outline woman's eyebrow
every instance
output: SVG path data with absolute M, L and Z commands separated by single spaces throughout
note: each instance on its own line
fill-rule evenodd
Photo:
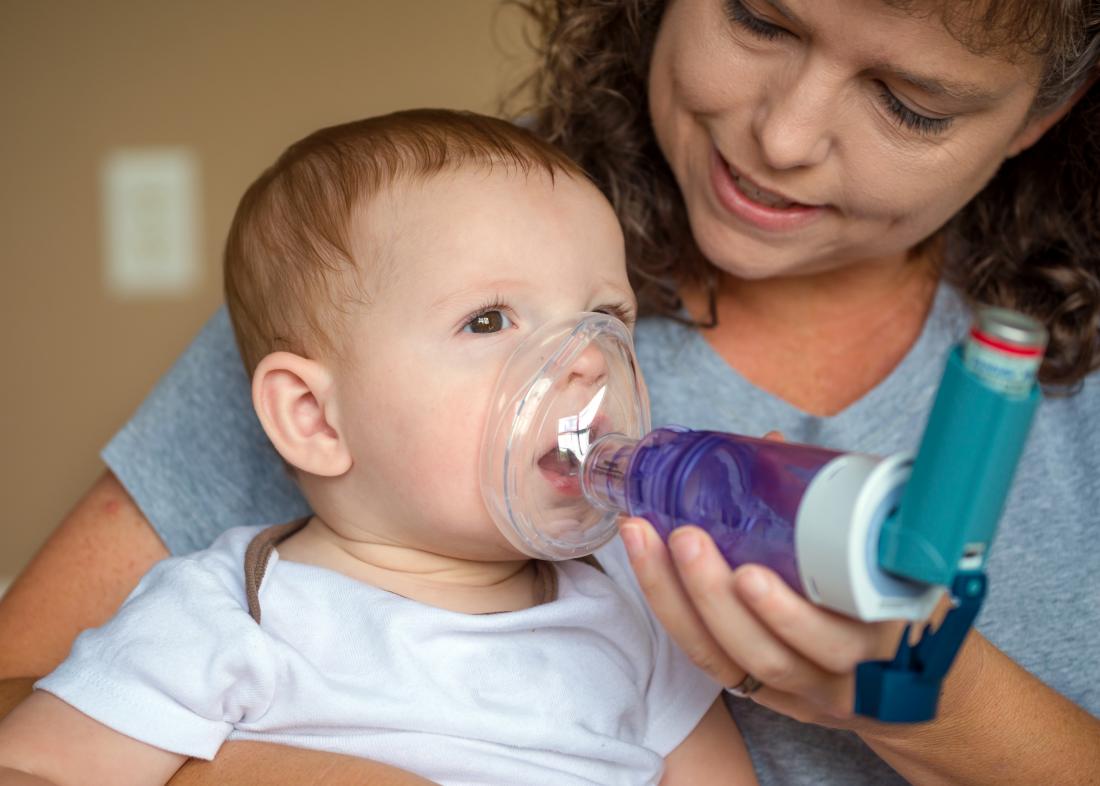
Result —
M 887 73 L 931 95 L 964 102 L 981 103 L 989 103 L 1000 97 L 999 93 L 973 84 L 946 79 L 935 78 L 913 73 L 886 62 L 876 62 L 871 64 L 867 70 Z M 798 25 L 811 34 L 815 31 L 802 20 L 781 0 L 761 0 L 790 22 Z

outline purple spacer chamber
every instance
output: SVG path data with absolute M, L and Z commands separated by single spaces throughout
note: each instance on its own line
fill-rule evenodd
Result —
M 725 433 L 687 430 L 674 427 L 655 430 L 638 441 L 610 433 L 594 443 L 584 463 L 581 482 L 585 496 L 597 506 L 648 519 L 666 541 L 674 528 L 691 523 L 707 530 L 732 568 L 744 563 L 761 563 L 775 570 L 797 593 L 806 594 L 800 580 L 796 556 L 795 525 L 799 506 L 811 481 L 824 466 L 842 454 L 824 448 L 751 438 Z

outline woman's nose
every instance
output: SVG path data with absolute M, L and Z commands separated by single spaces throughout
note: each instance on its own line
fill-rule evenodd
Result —
M 812 68 L 805 67 L 776 79 L 762 92 L 760 102 L 753 117 L 752 129 L 765 163 L 775 170 L 786 170 L 817 165 L 825 161 L 832 147 L 832 124 L 835 119 L 836 97 L 839 88 L 826 75 L 815 73 Z

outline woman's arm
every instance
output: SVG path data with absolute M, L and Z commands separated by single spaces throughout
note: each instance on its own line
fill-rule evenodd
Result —
M 669 550 L 646 522 L 632 518 L 622 529 L 638 579 L 657 616 L 688 655 L 714 678 L 727 686 L 739 683 L 747 671 L 765 684 L 751 699 L 797 720 L 853 730 L 906 779 L 923 784 L 988 784 L 1091 783 L 1100 771 L 1100 721 L 1038 681 L 978 634 L 971 633 L 946 681 L 936 721 L 915 725 L 883 724 L 853 715 L 854 668 L 861 661 L 892 657 L 901 628 L 892 623 L 861 623 L 816 607 L 790 590 L 773 572 L 759 566 L 744 566 L 732 572 L 707 534 L 694 527 L 681 528 L 671 537 Z
M 948 786 L 958 784 L 1100 783 L 1100 719 L 1095 718 L 1027 672 L 978 633 L 972 631 L 946 683 L 937 721 L 917 727 L 866 722 L 854 729 L 872 749 L 913 783 Z
M 113 614 L 152 565 L 169 553 L 140 510 L 112 473 L 107 470 L 63 520 L 0 601 L 0 677 L 44 676 L 63 660 L 78 632 L 103 623 Z

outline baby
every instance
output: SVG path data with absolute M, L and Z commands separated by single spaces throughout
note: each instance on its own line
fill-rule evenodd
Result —
M 493 524 L 480 494 L 478 456 L 495 380 L 516 344 L 546 321 L 595 310 L 633 323 L 635 304 L 626 274 L 622 236 L 611 206 L 568 158 L 511 123 L 470 114 L 420 109 L 324 129 L 293 145 L 246 191 L 231 229 L 225 256 L 226 296 L 259 420 L 316 513 L 305 522 L 230 530 L 204 552 L 165 560 L 147 575 L 112 621 L 79 637 L 68 659 L 0 725 L 0 784 L 20 770 L 62 783 L 166 782 L 188 757 L 212 758 L 226 739 L 261 740 L 351 754 L 389 763 L 442 783 L 561 784 L 756 782 L 739 733 L 719 701 L 720 688 L 692 666 L 649 614 L 617 538 L 596 553 L 600 568 L 582 561 L 542 562 L 519 553 Z M 61 727 L 80 732 L 81 746 L 46 736 Z

